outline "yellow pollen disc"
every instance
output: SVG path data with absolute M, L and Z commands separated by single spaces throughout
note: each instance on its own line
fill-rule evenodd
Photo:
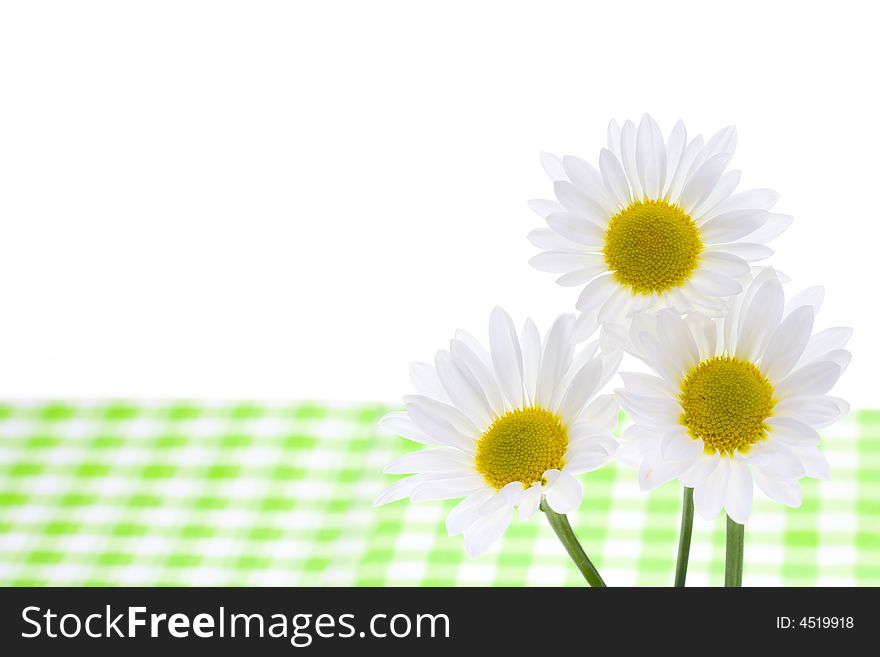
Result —
M 545 471 L 552 468 L 561 469 L 563 465 L 563 458 L 568 446 L 568 432 L 557 415 L 538 407 L 531 407 L 512 411 L 496 419 L 478 441 L 475 462 L 478 471 L 495 489 L 500 489 L 510 482 L 522 482 L 525 487 L 540 481 Z
M 681 384 L 680 401 L 683 411 L 680 420 L 693 439 L 702 439 L 706 452 L 732 456 L 737 449 L 742 453 L 747 452 L 750 446 L 766 438 L 767 426 L 765 422 L 771 415 L 775 404 L 773 387 L 754 364 L 734 357 L 718 356 L 703 361 L 688 372 Z
M 605 233 L 604 258 L 616 281 L 620 284 L 631 288 L 633 293 L 648 294 L 665 292 L 684 284 L 696 269 L 703 246 L 698 227 L 691 217 L 679 207 L 664 200 L 647 200 L 635 202 L 611 218 Z

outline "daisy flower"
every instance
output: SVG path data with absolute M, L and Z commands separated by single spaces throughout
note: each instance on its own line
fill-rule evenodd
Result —
M 638 127 L 628 120 L 621 129 L 614 120 L 608 127 L 608 145 L 599 154 L 598 169 L 578 157 L 543 154 L 543 167 L 553 182 L 556 200 L 531 200 L 530 207 L 546 220 L 548 227 L 531 231 L 528 239 L 543 251 L 529 261 L 538 270 L 562 274 L 556 282 L 563 286 L 584 286 L 576 306 L 580 312 L 573 337 L 578 341 L 592 334 L 598 325 L 613 322 L 623 323 L 639 311 L 671 308 L 682 315 L 697 310 L 709 316 L 720 316 L 725 310 L 724 298 L 741 292 L 741 279 L 750 272 L 749 263 L 769 257 L 773 251 L 764 244 L 782 233 L 793 220 L 788 216 L 770 212 L 778 195 L 767 188 L 735 192 L 741 172 L 727 169 L 736 146 L 736 129 L 727 126 L 705 142 L 700 135 L 688 141 L 685 125 L 679 120 L 665 141 L 656 121 L 646 114 Z
M 574 476 L 598 468 L 610 459 L 618 444 L 610 434 L 617 422 L 618 404 L 614 395 L 594 395 L 615 373 L 622 353 L 601 354 L 596 342 L 585 345 L 577 354 L 571 340 L 574 315 L 560 315 L 543 340 L 533 322 L 527 319 L 518 336 L 509 314 L 497 307 L 491 315 L 488 350 L 465 331 L 458 331 L 447 350 L 438 351 L 434 364 L 414 363 L 410 371 L 417 394 L 404 397 L 405 412 L 388 414 L 380 423 L 383 428 L 430 448 L 408 453 L 386 468 L 388 474 L 413 474 L 382 491 L 375 503 L 380 505 L 408 497 L 414 502 L 463 498 L 450 512 L 445 523 L 450 535 L 463 534 L 465 551 L 473 558 L 482 554 L 505 532 L 516 510 L 523 521 L 532 516 L 543 502 L 556 513 L 565 514 L 580 506 L 583 488 Z
M 807 476 L 823 479 L 829 477 L 829 463 L 818 448 L 820 437 L 816 430 L 834 422 L 850 409 L 844 400 L 827 395 L 848 365 L 851 355 L 844 348 L 851 334 L 851 328 L 829 328 L 813 334 L 814 319 L 823 299 L 822 287 L 809 288 L 786 303 L 782 286 L 774 270 L 768 268 L 759 274 L 743 293 L 732 299 L 729 312 L 717 322 L 696 314 L 683 317 L 668 309 L 632 322 L 629 348 L 658 374 L 620 373 L 625 387 L 617 392 L 623 407 L 635 423 L 624 432 L 621 457 L 640 466 L 639 482 L 647 490 L 677 477 L 685 487 L 693 488 L 694 508 L 706 519 L 714 518 L 723 508 L 734 523 L 745 524 L 751 512 L 754 484 L 776 502 L 796 508 L 801 502 L 800 478 Z

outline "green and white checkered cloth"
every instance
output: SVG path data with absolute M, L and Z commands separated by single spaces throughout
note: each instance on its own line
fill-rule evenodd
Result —
M 391 408 L 380 405 L 221 403 L 0 403 L 0 585 L 582 585 L 582 580 L 540 514 L 525 524 L 515 520 L 500 546 L 476 561 L 465 557 L 460 537 L 447 537 L 443 519 L 455 502 L 412 504 L 404 500 L 376 510 L 372 499 L 395 478 L 381 474 L 384 466 L 405 451 L 419 447 L 376 429 L 376 421 Z M 822 443 L 834 468 L 831 482 L 804 481 L 804 504 L 792 511 L 767 501 L 758 501 L 746 535 L 746 585 L 880 585 L 880 411 L 859 411 L 827 430 Z M 680 490 L 674 482 L 648 495 L 639 491 L 633 471 L 614 465 L 584 476 L 584 504 L 570 518 L 586 548 L 610 585 L 668 585 L 672 581 L 680 511 Z M 723 519 L 709 523 L 696 518 L 689 581 L 693 585 L 721 584 L 723 563 Z

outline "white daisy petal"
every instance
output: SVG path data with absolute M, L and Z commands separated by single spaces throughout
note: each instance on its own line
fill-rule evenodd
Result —
M 607 145 L 609 150 L 619 157 L 620 153 L 620 138 L 621 130 L 619 125 L 616 120 L 611 119 L 607 129 Z
M 704 267 L 713 272 L 735 279 L 737 279 L 749 273 L 750 267 L 748 263 L 740 257 L 727 252 L 707 252 L 699 256 Z
M 665 297 L 661 297 L 662 301 L 660 303 L 661 308 L 665 307 L 670 309 L 680 315 L 686 315 L 694 311 L 694 300 L 692 292 L 697 293 L 691 284 L 687 283 L 683 287 L 670 289 Z
M 803 446 L 807 447 L 817 445 L 820 441 L 820 437 L 816 430 L 807 424 L 800 420 L 795 418 L 782 416 L 774 416 L 767 419 L 766 423 L 770 429 L 770 437 L 774 440 L 780 440 L 790 446 Z
M 699 440 L 695 440 L 688 435 L 687 429 L 681 426 L 677 426 L 666 433 L 660 441 L 660 453 L 663 458 L 673 461 L 688 461 L 688 463 L 692 463 L 698 459 L 703 452 L 703 442 Z
M 646 432 L 640 427 L 633 425 L 621 435 L 620 443 L 615 453 L 615 459 L 629 466 L 639 468 L 645 459 L 645 455 L 651 452 L 653 447 L 653 442 L 656 442 L 657 438 Z M 649 440 L 648 436 L 651 436 L 651 444 L 647 444 Z
M 796 370 L 786 377 L 775 389 L 775 395 L 780 399 L 796 396 L 809 396 L 822 395 L 828 392 L 837 381 L 841 373 L 841 366 L 829 361 L 818 361 L 804 366 Z
M 600 324 L 610 323 L 624 317 L 629 301 L 632 297 L 632 293 L 622 287 L 618 287 L 608 298 L 600 308 L 597 319 Z
M 536 247 L 549 251 L 569 253 L 589 253 L 588 247 L 583 246 L 565 238 L 549 228 L 539 228 L 533 230 L 527 235 L 527 239 Z
M 636 164 L 637 132 L 634 122 L 627 120 L 621 130 L 621 141 L 620 145 L 621 153 L 621 163 L 631 190 L 633 200 L 641 200 L 644 196 L 644 191 L 639 181 Z
M 677 461 L 664 460 L 657 452 L 656 458 L 646 457 L 642 462 L 638 476 L 640 488 L 644 491 L 648 491 L 653 490 L 663 484 L 674 479 L 679 476 L 690 467 L 691 463 L 687 460 Z
M 700 359 L 699 350 L 689 327 L 679 315 L 669 310 L 665 310 L 657 313 L 657 326 L 659 337 L 663 344 L 680 356 L 682 369 L 689 369 L 699 363 Z
M 793 397 L 779 401 L 773 408 L 774 417 L 793 418 L 813 427 L 823 427 L 835 421 L 848 412 L 850 406 L 843 400 L 827 396 L 802 396 Z
M 628 414 L 648 422 L 653 426 L 668 426 L 677 424 L 679 418 L 683 410 L 675 399 L 664 397 L 653 397 L 637 395 L 624 391 L 617 391 L 621 404 Z
M 771 248 L 761 244 L 742 242 L 712 245 L 706 247 L 706 253 L 726 253 L 740 258 L 748 262 L 751 262 L 768 258 L 772 256 L 774 252 Z
M 727 497 L 727 491 L 730 468 L 730 458 L 720 458 L 717 462 L 716 467 L 699 484 L 694 487 L 694 500 L 695 510 L 706 520 L 714 519 L 720 512 Z
M 622 361 L 623 355 L 623 351 L 619 349 L 608 351 L 606 346 L 601 356 L 602 364 L 602 373 L 598 388 L 604 388 L 609 383 L 616 373 Z
M 796 508 L 800 506 L 802 498 L 800 485 L 798 480 L 794 479 L 781 480 L 771 475 L 766 474 L 759 468 L 753 468 L 752 473 L 755 484 L 771 499 L 783 505 Z
M 650 115 L 644 114 L 637 133 L 636 146 L 636 163 L 643 190 L 649 198 L 658 198 L 661 193 L 661 188 L 666 178 L 666 151 L 664 141 L 659 127 Z
M 557 273 L 564 273 L 580 269 L 593 264 L 594 259 L 601 262 L 602 256 L 590 254 L 547 252 L 543 252 L 530 259 L 529 264 L 536 269 L 546 272 Z
M 686 369 L 683 363 L 677 361 L 674 356 L 667 351 L 657 335 L 650 333 L 644 332 L 637 335 L 634 342 L 640 348 L 642 360 L 663 377 L 666 381 L 678 383 L 681 379 Z
M 687 432 L 686 428 L 682 426 L 678 426 L 666 433 L 661 440 L 661 455 L 665 458 L 671 461 L 680 461 L 685 460 L 691 463 L 695 462 L 703 452 L 703 442 L 690 437 Z
M 730 155 L 726 153 L 718 153 L 699 166 L 688 178 L 682 190 L 679 201 L 682 208 L 689 214 L 694 207 L 705 200 L 714 188 L 730 161 Z
M 607 267 L 604 262 L 600 261 L 588 266 L 568 272 L 557 278 L 556 283 L 563 287 L 577 287 L 585 284 L 607 271 Z
M 434 480 L 429 480 L 418 483 L 410 494 L 410 498 L 413 502 L 428 501 L 435 501 L 460 498 L 468 495 L 486 486 L 485 481 L 481 475 L 475 474 L 466 475 Z
M 440 382 L 434 367 L 426 363 L 415 362 L 410 365 L 410 375 L 413 385 L 420 394 L 436 399 L 443 402 L 448 402 L 449 398 Z
M 408 497 L 412 492 L 424 479 L 418 475 L 414 475 L 403 479 L 396 482 L 381 492 L 374 502 L 374 506 L 378 507 Z
M 435 358 L 435 365 L 438 376 L 452 403 L 478 428 L 486 427 L 491 421 L 491 411 L 489 403 L 478 383 L 470 373 L 459 366 L 455 357 L 449 351 L 439 351 Z
M 773 190 L 767 189 L 752 189 L 742 191 L 734 194 L 707 213 L 704 219 L 709 219 L 720 214 L 740 210 L 769 210 L 775 205 L 779 198 L 779 194 Z
M 573 156 L 564 156 L 563 163 L 570 181 L 576 186 L 580 188 L 597 203 L 600 207 L 609 217 L 616 213 L 616 203 L 608 194 L 601 175 L 594 167 L 583 160 Z
M 725 153 L 732 155 L 735 151 L 737 143 L 737 131 L 735 126 L 726 126 L 709 138 L 698 161 L 706 160 L 719 153 Z
M 593 395 L 598 387 L 602 373 L 602 359 L 593 359 L 583 366 L 572 379 L 558 409 L 560 416 L 564 419 L 576 418 L 589 400 Z
M 751 514 L 753 497 L 753 482 L 750 470 L 748 466 L 735 459 L 731 459 L 729 465 L 729 471 L 727 487 L 724 503 L 724 508 L 732 520 L 740 524 L 746 524 Z
M 769 215 L 766 211 L 748 209 L 728 212 L 717 216 L 709 220 L 700 227 L 701 236 L 706 243 L 716 244 L 736 241 L 751 234 L 767 222 Z
M 706 269 L 699 269 L 692 274 L 691 279 L 692 284 L 698 291 L 711 296 L 728 296 L 739 293 L 742 289 L 742 285 L 731 277 Z
M 599 163 L 601 175 L 606 188 L 613 194 L 615 200 L 620 207 L 626 207 L 630 202 L 632 197 L 626 175 L 620 162 L 616 156 L 609 150 L 602 149 L 599 158 Z
M 510 482 L 500 489 L 481 506 L 479 510 L 480 516 L 492 515 L 498 511 L 507 508 L 512 508 L 518 505 L 522 499 L 524 492 L 523 484 L 520 482 Z
M 795 310 L 785 318 L 771 336 L 761 359 L 761 368 L 765 376 L 772 381 L 779 381 L 789 374 L 800 358 L 809 340 L 813 325 L 814 313 L 812 307 L 804 306 Z
M 805 472 L 804 466 L 792 448 L 779 441 L 765 441 L 751 446 L 747 454 L 742 456 L 745 460 L 758 466 L 767 474 L 784 479 L 794 479 L 804 476 Z
M 591 251 L 598 251 L 602 249 L 604 242 L 604 232 L 602 228 L 582 214 L 571 212 L 564 212 L 551 215 L 547 218 L 548 226 L 564 238 L 579 245 Z
M 772 279 L 765 282 L 760 287 L 750 302 L 743 307 L 736 344 L 735 355 L 740 358 L 751 361 L 762 351 L 766 341 L 779 324 L 784 304 L 784 294 L 778 280 Z
M 538 404 L 545 408 L 551 408 L 556 388 L 572 359 L 574 350 L 570 337 L 574 318 L 570 315 L 562 315 L 554 323 L 548 333 L 541 360 L 536 392 L 536 397 Z
M 610 456 L 614 454 L 618 446 L 617 440 L 610 433 L 613 429 L 606 426 L 596 424 L 588 420 L 582 419 L 577 422 L 569 425 L 569 448 L 565 455 L 570 455 L 582 449 L 589 449 L 600 448 Z
M 565 211 L 565 207 L 556 200 L 544 199 L 532 199 L 527 202 L 527 205 L 539 216 L 545 219 L 551 214 Z
M 693 313 L 686 318 L 699 351 L 700 359 L 705 359 L 716 355 L 718 348 L 718 333 L 715 321 L 699 313 Z
M 474 523 L 479 516 L 479 510 L 483 503 L 494 495 L 495 490 L 488 487 L 478 490 L 462 500 L 448 513 L 446 520 L 446 525 L 447 531 L 450 536 L 454 536 L 460 534 Z
M 464 545 L 466 553 L 470 558 L 477 558 L 483 554 L 499 540 L 506 530 L 511 522 L 513 510 L 509 508 L 500 510 L 492 515 L 478 518 L 471 526 L 464 530 Z
M 697 135 L 687 146 L 682 154 L 676 171 L 671 180 L 667 190 L 667 198 L 677 199 L 685 182 L 695 160 L 701 151 L 704 145 L 703 138 Z
M 578 215 L 584 216 L 592 221 L 601 223 L 607 216 L 596 202 L 585 193 L 571 183 L 566 181 L 558 181 L 554 183 L 554 190 L 558 199 L 568 212 Z
M 404 455 L 386 467 L 384 471 L 385 474 L 409 474 L 423 472 L 446 472 L 462 474 L 470 474 L 469 470 L 472 468 L 473 460 L 469 455 L 461 451 L 444 447 L 411 452 Z
M 600 340 L 592 340 L 576 350 L 567 370 L 564 374 L 557 388 L 556 401 L 561 404 L 562 399 L 575 377 L 581 370 L 586 365 L 593 360 L 602 361 L 602 368 L 608 367 L 614 363 L 609 364 L 605 359 L 609 352 L 599 352 L 599 346 Z M 597 388 L 603 386 L 604 376 L 600 373 L 599 382 Z
M 488 351 L 473 335 L 466 331 L 458 328 L 455 332 L 455 339 L 461 342 L 477 355 L 487 368 L 491 370 L 492 366 L 492 362 L 491 357 Z
M 500 307 L 496 307 L 493 311 L 490 318 L 490 352 L 500 385 L 511 407 L 516 408 L 521 407 L 523 402 L 523 371 L 522 352 L 512 320 L 508 314 Z
M 401 436 L 411 441 L 419 443 L 432 445 L 443 444 L 442 442 L 430 436 L 417 426 L 406 413 L 395 412 L 384 416 L 379 422 L 379 426 L 385 430 L 396 435 Z
M 580 369 L 596 356 L 599 348 L 599 340 L 593 340 L 575 351 L 572 359 L 557 388 L 561 391 L 559 395 L 560 402 L 562 395 L 567 389 L 575 375 Z
M 472 350 L 469 346 L 460 340 L 455 339 L 450 342 L 450 350 L 457 362 L 471 374 L 476 380 L 488 403 L 490 410 L 494 416 L 503 414 L 505 410 L 504 397 L 500 389 L 491 364 L 487 364 L 483 358 Z
M 611 457 L 601 444 L 583 445 L 569 451 L 566 455 L 565 472 L 576 475 L 595 470 L 609 462 Z
M 831 470 L 830 465 L 826 457 L 816 447 L 805 447 L 797 446 L 791 448 L 804 467 L 805 475 L 816 479 L 825 480 L 829 479 L 831 475 Z
M 767 215 L 765 223 L 747 236 L 749 242 L 763 243 L 768 242 L 777 237 L 787 229 L 793 221 L 793 217 L 781 214 L 771 213 Z
M 426 410 L 424 403 L 410 406 L 407 410 L 408 416 L 418 428 L 426 435 L 430 437 L 434 444 L 444 444 L 467 451 L 473 449 L 473 440 L 462 433 L 445 418 L 437 416 Z
M 579 343 L 590 338 L 595 333 L 598 328 L 598 309 L 594 309 L 583 312 L 577 318 L 573 327 L 571 337 L 572 343 Z
M 617 425 L 619 412 L 619 403 L 616 396 L 612 394 L 605 394 L 597 397 L 584 408 L 581 414 L 581 418 L 597 427 L 610 431 Z
M 680 482 L 685 486 L 693 488 L 699 485 L 716 469 L 721 458 L 728 458 L 722 457 L 716 452 L 712 454 L 707 454 L 703 452 L 686 471 L 683 472 L 679 477 Z
M 577 300 L 577 309 L 583 312 L 601 307 L 608 299 L 619 287 L 612 276 L 600 276 L 591 281 L 583 290 Z
M 755 296 L 768 281 L 774 281 L 779 282 L 779 276 L 772 268 L 768 267 L 761 270 L 751 283 L 744 289 L 743 293 L 727 300 L 730 308 L 723 318 L 721 329 L 724 349 L 732 353 L 736 350 L 737 335 L 743 320 L 745 311 L 750 305 Z M 780 307 L 780 317 L 781 315 L 781 307 L 784 307 L 784 299 Z
M 813 361 L 832 351 L 843 348 L 846 345 L 852 334 L 852 328 L 846 327 L 832 327 L 819 332 L 812 336 L 809 341 L 800 360 L 800 364 L 805 364 Z
M 629 294 L 627 300 L 626 317 L 631 318 L 638 314 L 651 309 L 655 304 L 657 299 L 657 295 L 649 294 Z
M 741 171 L 737 170 L 730 170 L 723 173 L 712 191 L 703 201 L 693 208 L 692 215 L 700 224 L 703 216 L 729 197 L 738 185 L 741 178 Z
M 677 391 L 675 387 L 671 385 L 666 381 L 650 374 L 631 372 L 618 372 L 625 385 L 626 390 L 636 394 L 645 396 L 668 397 L 673 397 L 677 395 Z
M 667 175 L 663 185 L 662 195 L 667 195 L 670 186 L 687 143 L 687 137 L 686 128 L 683 121 L 677 121 L 670 134 L 666 144 L 667 162 Z
M 792 297 L 786 304 L 783 316 L 786 316 L 795 310 L 802 307 L 810 307 L 815 315 L 819 313 L 825 297 L 825 291 L 823 286 L 813 286 L 804 289 Z
M 518 508 L 520 520 L 525 522 L 534 515 L 539 509 L 541 497 L 541 488 L 539 484 L 534 484 L 525 490 L 521 501 Z
M 839 349 L 827 353 L 822 356 L 821 360 L 835 363 L 839 366 L 841 375 L 845 372 L 852 358 L 851 352 L 843 349 Z
M 557 513 L 564 514 L 570 513 L 580 505 L 582 497 L 582 487 L 579 481 L 565 471 L 549 470 L 543 475 L 549 482 L 545 493 L 548 505 Z
M 557 156 L 553 154 L 545 152 L 540 153 L 541 163 L 547 175 L 552 181 L 567 180 L 566 172 L 561 159 Z
M 686 306 L 682 313 L 698 312 L 704 314 L 709 317 L 717 317 L 723 314 L 728 308 L 725 299 L 710 295 L 699 289 L 693 285 L 693 279 L 678 290 L 686 301 Z M 733 289 L 730 277 L 723 277 L 726 285 L 728 289 Z
M 849 413 L 850 409 L 850 405 L 846 400 L 836 397 L 831 396 L 827 396 L 823 398 L 829 400 L 830 400 L 836 404 L 842 416 Z M 814 426 L 824 426 L 824 424 L 822 425 L 814 424 Z
M 536 325 L 531 319 L 527 319 L 524 323 L 521 333 L 521 350 L 523 361 L 523 378 L 526 397 L 523 402 L 532 406 L 536 400 L 536 390 L 542 349 L 541 338 Z

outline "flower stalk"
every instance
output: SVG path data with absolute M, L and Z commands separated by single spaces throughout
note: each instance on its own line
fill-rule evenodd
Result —
M 693 488 L 685 486 L 683 492 L 682 512 L 678 552 L 676 565 L 674 587 L 684 587 L 686 584 L 686 579 L 692 535 L 694 513 Z
M 598 571 L 585 552 L 574 532 L 568 520 L 566 515 L 557 513 L 551 509 L 546 500 L 542 500 L 540 508 L 545 513 L 552 528 L 569 555 L 587 582 L 592 587 L 607 587 Z
M 737 523 L 727 515 L 726 531 L 725 587 L 742 587 L 743 565 L 744 535 L 744 525 Z

